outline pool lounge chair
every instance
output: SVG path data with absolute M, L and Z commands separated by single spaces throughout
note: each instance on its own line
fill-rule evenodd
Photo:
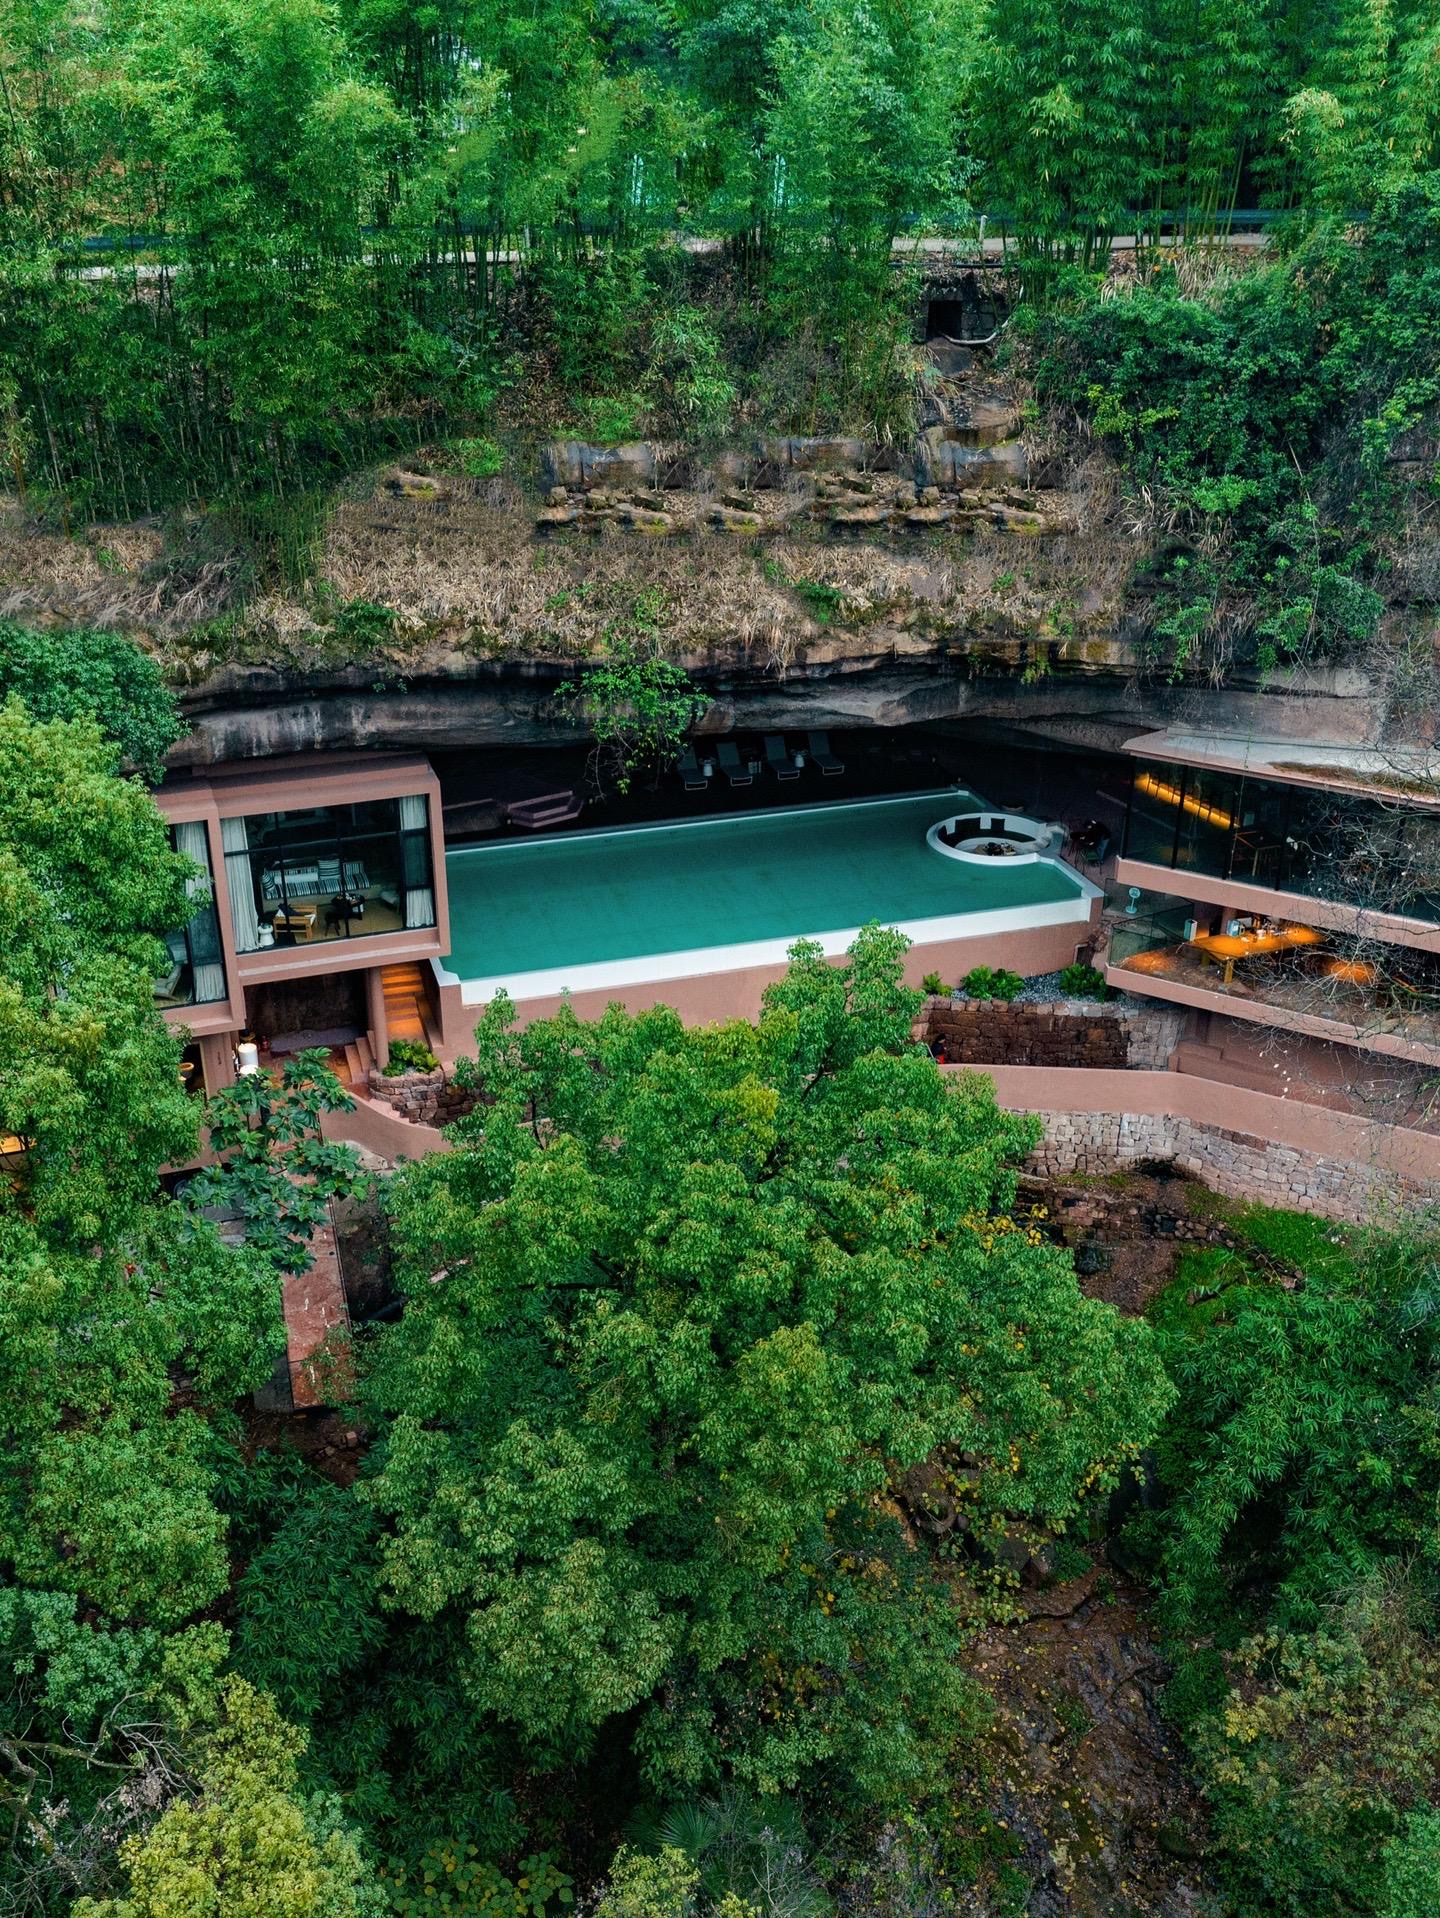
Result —
M 677 759 L 675 768 L 682 780 L 685 790 L 691 792 L 702 792 L 708 789 L 709 779 L 704 769 L 699 762 L 693 746 L 687 746 Z
M 717 756 L 721 768 L 725 773 L 731 787 L 748 786 L 753 783 L 753 772 L 748 762 L 742 762 L 733 741 L 723 741 L 718 745 Z
M 795 764 L 791 755 L 787 752 L 783 735 L 766 735 L 764 740 L 767 764 L 780 781 L 795 780 L 800 777 L 800 770 Z
M 811 731 L 808 735 L 808 745 L 809 757 L 825 776 L 838 776 L 844 773 L 844 764 L 830 751 L 828 733 Z
M 585 804 L 584 796 L 572 790 L 565 790 L 518 801 L 506 807 L 504 816 L 511 825 L 524 830 L 537 830 L 550 825 L 572 822 L 580 816 Z

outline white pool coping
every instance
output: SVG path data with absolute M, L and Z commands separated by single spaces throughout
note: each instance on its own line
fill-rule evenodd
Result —
M 442 983 L 460 985 L 463 1005 L 482 1005 L 502 990 L 515 1001 L 682 979 L 786 964 L 790 947 L 799 939 L 815 940 L 828 958 L 844 954 L 863 928 L 857 927 L 821 932 L 797 931 L 779 938 L 498 975 L 480 980 L 462 980 L 447 971 L 439 971 Z M 896 928 L 917 946 L 1071 923 L 1088 924 L 1091 901 L 1100 890 L 1084 880 L 1086 892 L 1075 900 L 901 922 Z

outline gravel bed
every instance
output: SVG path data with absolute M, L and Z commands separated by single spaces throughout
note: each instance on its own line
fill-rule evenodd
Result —
M 1067 997 L 1061 986 L 1061 973 L 1057 971 L 1029 978 L 1023 988 L 1010 1003 L 1023 1005 L 1046 1003 Z M 969 995 L 956 986 L 950 994 L 951 1003 L 957 1005 L 989 1002 L 973 1001 Z

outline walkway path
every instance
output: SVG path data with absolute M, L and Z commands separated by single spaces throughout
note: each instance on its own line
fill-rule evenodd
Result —
M 271 1377 L 253 1396 L 260 1410 L 283 1414 L 308 1411 L 335 1403 L 348 1386 L 348 1353 L 344 1342 L 350 1323 L 333 1223 L 327 1209 L 325 1220 L 311 1239 L 312 1264 L 304 1274 L 282 1278 L 282 1309 L 287 1350 L 277 1361 Z

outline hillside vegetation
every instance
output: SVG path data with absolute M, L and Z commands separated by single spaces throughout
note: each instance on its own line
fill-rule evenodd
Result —
M 1181 670 L 1365 652 L 1389 605 L 1386 660 L 1416 653 L 1413 608 L 1432 605 L 1440 575 L 1434 520 L 1439 31 L 1428 8 L 1332 4 L 1177 12 L 1159 0 L 1080 8 L 943 0 L 922 7 L 537 2 L 534 7 L 224 0 L 96 10 L 6 0 L 0 19 L 0 437 L 25 517 L 64 539 L 106 522 L 77 567 L 114 578 L 110 616 L 135 626 L 202 624 L 300 586 L 303 613 L 269 607 L 262 628 L 331 630 L 352 599 L 387 607 L 406 626 L 477 628 L 484 648 L 546 643 L 519 583 L 492 607 L 463 584 L 524 542 L 503 488 L 534 481 L 536 439 L 555 431 L 604 442 L 640 436 L 706 453 L 763 433 L 848 431 L 903 446 L 925 410 L 908 248 L 930 236 L 1007 236 L 1006 301 L 1019 307 L 1002 352 L 1035 461 L 1068 479 L 1065 512 L 1087 546 L 1130 550 L 1130 601 L 1154 658 Z M 355 528 L 381 564 L 360 568 L 330 519 L 378 461 L 438 469 L 477 491 L 476 524 L 434 616 L 405 578 L 405 529 Z M 10 608 L 84 617 L 52 582 L 63 560 L 24 550 L 2 563 Z M 1020 622 L 1063 634 L 1091 622 L 1064 562 L 1013 607 Z M 1001 559 L 948 597 L 949 629 L 986 616 L 983 585 L 1024 570 Z M 1224 247 L 1236 205 L 1268 209 L 1265 251 Z M 723 561 L 711 604 L 752 598 L 757 584 Z M 1132 268 L 1110 269 L 1114 235 L 1139 236 Z M 943 566 L 975 541 L 937 536 Z M 677 607 L 681 646 L 708 640 Z

